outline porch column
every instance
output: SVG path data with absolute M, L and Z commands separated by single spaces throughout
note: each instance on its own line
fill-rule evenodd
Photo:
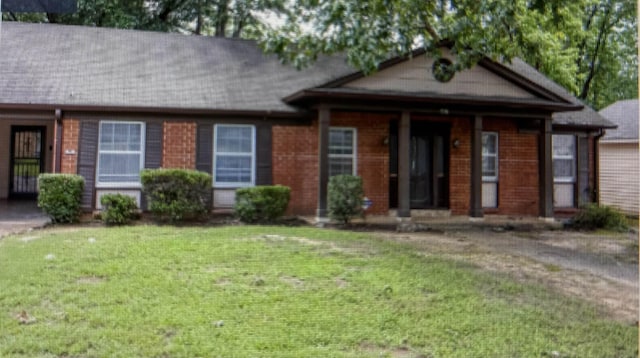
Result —
M 553 218 L 553 168 L 552 145 L 552 117 L 546 117 L 541 121 L 539 151 L 539 202 L 540 206 L 539 211 L 539 215 L 544 218 Z
M 482 202 L 482 116 L 477 115 L 472 118 L 471 143 L 471 177 L 470 200 L 470 210 L 469 215 L 473 218 L 479 218 L 483 217 Z
M 319 182 L 318 189 L 318 195 L 316 215 L 318 219 L 326 219 L 328 214 L 327 209 L 327 200 L 328 170 L 328 152 L 329 134 L 330 112 L 330 108 L 322 106 L 318 110 L 318 133 L 319 137 L 318 140 L 319 145 L 318 154 L 318 178 Z
M 398 131 L 398 202 L 397 217 L 410 217 L 410 155 L 410 113 L 407 111 L 403 111 L 400 119 Z

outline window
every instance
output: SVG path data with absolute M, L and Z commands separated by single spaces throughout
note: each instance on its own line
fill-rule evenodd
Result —
M 140 122 L 120 122 L 100 121 L 98 153 L 97 178 L 97 184 L 107 184 L 111 186 L 139 185 L 140 172 L 144 165 L 144 123 Z
M 329 162 L 329 176 L 344 174 L 352 175 L 356 175 L 356 129 L 352 128 L 329 128 L 329 146 L 328 150 Z
M 575 136 L 571 135 L 553 135 L 552 139 L 553 147 L 553 162 L 554 182 L 558 182 L 573 183 L 575 180 Z
M 486 132 L 482 134 L 482 171 L 483 181 L 498 181 L 498 133 Z
M 498 143 L 498 133 L 492 132 L 482 132 L 482 178 L 483 182 L 482 187 L 482 206 L 486 208 L 496 208 L 498 205 L 498 170 L 499 166 Z
M 220 187 L 241 187 L 254 185 L 255 179 L 255 127 L 247 125 L 216 125 L 214 132 L 214 185 Z
M 575 203 L 574 196 L 574 187 L 576 180 L 576 137 L 573 135 L 552 135 L 553 159 L 554 193 L 554 206 L 559 207 L 574 207 Z

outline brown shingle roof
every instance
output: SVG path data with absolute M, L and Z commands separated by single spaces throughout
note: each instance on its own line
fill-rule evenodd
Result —
M 298 109 L 285 103 L 282 99 L 301 90 L 317 87 L 358 72 L 346 64 L 343 56 L 321 57 L 313 66 L 302 71 L 280 63 L 276 56 L 263 54 L 253 41 L 150 32 L 73 26 L 3 22 L 0 36 L 0 104 L 159 108 L 234 111 L 263 111 L 296 113 Z M 515 58 L 512 63 L 503 66 L 571 103 L 582 104 L 561 87 L 522 61 Z M 553 114 L 555 123 L 560 124 L 598 127 L 612 125 L 586 105 L 582 111 Z
M 615 140 L 638 140 L 639 130 L 639 113 L 640 109 L 638 99 L 631 99 L 618 101 L 603 109 L 598 113 L 618 126 L 619 128 L 607 130 L 605 135 L 602 139 L 602 141 Z

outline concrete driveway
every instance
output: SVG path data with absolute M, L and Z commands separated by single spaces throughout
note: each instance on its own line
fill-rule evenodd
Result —
M 18 201 L 14 200 L 0 200 L 0 237 L 27 231 L 31 229 L 43 227 L 50 223 L 49 217 L 43 213 L 41 209 L 37 207 L 35 200 L 22 200 Z

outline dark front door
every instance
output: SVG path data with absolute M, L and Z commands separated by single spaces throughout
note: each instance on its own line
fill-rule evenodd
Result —
M 409 166 L 410 170 L 410 209 L 448 208 L 448 148 L 449 128 L 442 125 L 425 122 L 411 122 Z M 398 186 L 397 176 L 398 162 L 398 149 L 397 130 L 392 122 L 390 141 L 390 207 L 397 207 L 398 200 L 397 196 Z
M 37 195 L 37 179 L 39 174 L 43 171 L 44 165 L 44 159 L 45 127 L 35 126 L 12 126 L 11 131 L 11 161 L 10 165 L 9 196 L 12 198 L 35 198 Z

